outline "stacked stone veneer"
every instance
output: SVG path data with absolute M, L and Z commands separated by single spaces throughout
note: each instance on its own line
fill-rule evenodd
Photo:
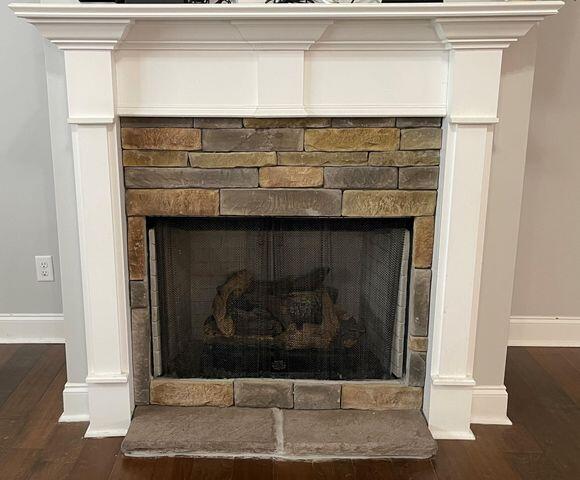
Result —
M 269 119 L 257 118 L 123 118 L 121 127 L 126 193 L 127 229 L 132 320 L 132 341 L 135 399 L 138 404 L 245 406 L 292 408 L 314 408 L 395 409 L 420 407 L 424 382 L 435 209 L 441 142 L 441 120 L 437 118 L 332 118 Z M 373 381 L 315 382 L 276 380 L 209 380 L 152 378 L 152 353 L 152 344 L 158 350 L 158 328 L 151 328 L 151 319 L 158 319 L 156 283 L 150 287 L 146 224 L 147 216 L 221 216 L 413 217 L 412 268 L 410 278 L 407 372 L 402 382 Z

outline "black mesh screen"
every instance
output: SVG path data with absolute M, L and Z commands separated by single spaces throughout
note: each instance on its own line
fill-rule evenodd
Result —
M 390 362 L 406 228 L 405 221 L 364 219 L 228 218 L 189 219 L 152 219 L 156 235 L 163 375 L 184 378 L 231 378 L 242 377 L 336 379 L 391 379 Z

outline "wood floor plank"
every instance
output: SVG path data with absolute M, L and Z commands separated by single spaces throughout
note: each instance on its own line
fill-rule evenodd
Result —
M 530 354 L 557 383 L 560 387 L 570 398 L 577 406 L 580 406 L 580 369 L 578 369 L 564 357 L 560 349 L 548 348 L 539 348 L 531 350 Z
M 391 461 L 387 460 L 354 460 L 353 465 L 355 477 L 356 480 L 391 480 L 395 479 L 397 475 L 394 467 Z
M 495 446 L 498 452 L 507 453 L 543 453 L 542 449 L 533 436 L 523 425 L 519 424 L 509 426 L 497 425 L 472 425 L 471 428 L 476 437 L 482 439 L 489 439 Z
M 32 472 L 32 470 L 40 454 L 39 450 L 33 449 L 23 449 L 11 448 L 0 452 L 0 478 L 14 480 L 28 480 Z
M 0 410 L 0 418 L 26 417 L 35 411 L 35 407 L 45 393 L 51 383 L 58 373 L 64 367 L 64 351 L 62 346 L 53 344 L 52 348 L 45 349 L 43 352 L 18 385 L 5 401 Z M 11 358 L 15 359 L 16 355 Z
M 18 345 L 18 349 L 0 366 L 0 415 L 6 401 L 13 393 L 26 376 L 29 371 L 49 348 L 47 345 Z
M 506 372 L 506 385 L 510 394 L 510 402 L 508 406 L 508 414 L 513 422 L 524 424 L 531 433 L 547 458 L 551 459 L 561 478 L 578 478 L 580 470 L 580 437 L 577 432 L 580 421 L 580 410 L 558 382 L 534 358 L 529 349 L 521 348 L 511 348 L 508 353 L 509 367 Z
M 64 479 L 70 475 L 82 451 L 84 444 L 83 436 L 87 427 L 87 423 L 67 423 L 65 424 L 56 424 L 46 444 L 39 450 L 40 454 L 33 466 L 29 480 L 37 480 Z
M 208 458 L 202 458 L 200 459 L 192 459 L 191 480 L 230 480 L 233 478 L 234 466 L 234 460 L 230 459 Z
M 273 460 L 257 459 L 251 460 L 247 459 L 235 458 L 233 466 L 233 473 L 232 480 L 273 480 Z
M 11 358 L 13 354 L 21 348 L 21 345 L 17 344 L 3 344 L 5 345 L 1 345 L 0 352 L 0 368 Z
M 394 480 L 437 480 L 437 475 L 430 460 L 393 460 L 391 461 L 395 474 Z
M 274 480 L 294 480 L 298 479 L 303 480 L 311 480 L 313 477 L 313 473 L 312 462 L 308 461 L 276 461 L 274 464 Z
M 82 439 L 83 447 L 77 460 L 68 477 L 71 480 L 75 480 L 79 479 L 86 480 L 103 480 L 108 478 L 116 461 L 117 456 L 121 455 L 120 446 L 123 438 L 117 437 L 112 438 L 92 439 Z
M 123 455 L 118 455 L 115 462 L 111 473 L 107 480 L 149 480 L 153 478 L 157 459 L 151 458 L 134 458 L 126 457 Z
M 507 457 L 514 470 L 518 472 L 521 478 L 527 480 L 568 480 L 578 479 L 578 475 L 571 477 L 562 476 L 562 473 L 547 455 L 542 453 L 521 453 L 519 454 L 507 454 Z
M 354 480 L 355 476 L 353 461 L 349 460 L 341 460 L 337 461 L 331 461 L 313 462 L 312 467 L 312 478 L 316 480 Z
M 22 419 L 22 429 L 18 434 L 14 440 L 14 446 L 22 448 L 42 448 L 47 446 L 50 437 L 58 426 L 58 419 L 62 411 L 62 386 L 66 380 L 66 371 L 64 365 L 55 377 L 43 395 L 32 409 L 28 416 Z

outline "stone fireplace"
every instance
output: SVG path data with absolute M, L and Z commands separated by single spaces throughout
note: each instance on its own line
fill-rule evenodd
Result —
M 328 444 L 340 445 L 337 424 L 354 432 L 362 417 L 369 426 L 387 417 L 420 439 L 409 426 L 419 417 L 435 438 L 472 439 L 470 428 L 474 353 L 489 173 L 500 83 L 502 51 L 544 17 L 556 13 L 562 2 L 458 2 L 331 5 L 87 5 L 14 4 L 10 7 L 64 51 L 69 115 L 73 141 L 87 350 L 90 423 L 86 436 L 126 435 L 137 404 L 162 404 L 137 408 L 133 424 L 147 434 L 140 412 L 155 411 L 159 422 L 169 411 L 175 429 L 203 428 L 194 445 L 202 449 L 206 432 L 221 431 L 225 439 L 232 428 L 215 428 L 216 420 L 234 422 L 239 405 L 250 405 L 251 417 L 236 425 L 236 431 L 247 431 L 258 455 L 284 452 L 325 454 Z M 391 440 L 389 428 L 381 428 L 371 444 L 358 444 L 357 455 L 380 454 Z M 271 425 L 274 444 L 289 435 L 284 448 L 261 444 L 254 425 Z M 316 448 L 299 438 L 306 431 L 321 435 Z M 194 405 L 195 417 L 184 415 L 183 404 Z M 326 423 L 330 430 L 309 428 Z
M 434 221 L 441 142 L 441 118 L 327 118 L 299 118 L 121 118 L 121 128 L 127 216 L 135 399 L 137 404 L 269 407 L 312 409 L 420 409 L 425 375 Z

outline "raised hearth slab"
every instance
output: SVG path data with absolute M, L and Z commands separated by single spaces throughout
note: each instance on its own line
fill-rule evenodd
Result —
M 337 458 L 429 458 L 435 454 L 437 448 L 420 411 L 370 411 L 336 410 L 305 411 L 258 408 L 240 408 L 143 406 L 137 408 L 127 435 L 122 446 L 123 453 L 128 456 L 154 457 L 165 456 L 210 457 L 243 457 L 321 460 Z

